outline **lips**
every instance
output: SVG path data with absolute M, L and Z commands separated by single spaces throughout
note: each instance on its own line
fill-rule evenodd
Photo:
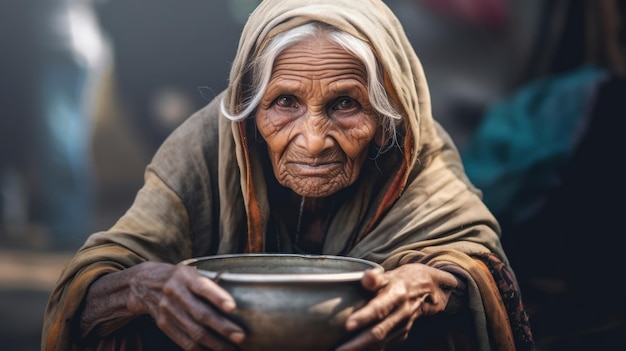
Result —
M 327 175 L 335 170 L 342 165 L 340 162 L 335 161 L 335 162 L 293 162 L 288 164 L 288 167 L 291 168 L 292 172 L 299 174 L 301 176 L 323 176 Z

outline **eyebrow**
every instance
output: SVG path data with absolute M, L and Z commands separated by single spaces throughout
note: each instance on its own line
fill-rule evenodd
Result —
M 305 86 L 300 80 L 287 78 L 284 77 L 279 80 L 271 80 L 263 96 L 273 99 L 281 95 L 301 95 L 306 92 Z M 344 79 L 335 81 L 326 86 L 328 94 L 324 95 L 339 96 L 355 96 L 360 97 L 368 95 L 368 89 L 367 85 L 356 79 Z
M 337 95 L 338 96 L 342 95 L 346 95 L 350 96 L 357 95 L 361 96 L 364 91 L 367 96 L 368 87 L 360 82 L 355 83 L 351 82 L 352 83 L 334 83 L 329 85 L 328 88 L 329 92 L 333 95 Z

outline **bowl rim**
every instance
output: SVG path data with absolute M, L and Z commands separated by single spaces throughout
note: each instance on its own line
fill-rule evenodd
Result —
M 212 280 L 217 281 L 222 280 L 236 282 L 261 283 L 272 283 L 276 282 L 285 283 L 322 283 L 360 281 L 364 274 L 365 270 L 374 270 L 382 272 L 384 271 L 383 267 L 379 264 L 368 260 L 354 257 L 317 254 L 266 253 L 241 253 L 237 254 L 225 254 L 211 255 L 191 258 L 181 261 L 180 264 L 186 265 L 190 265 L 196 262 L 208 259 L 236 258 L 241 257 L 289 257 L 309 259 L 329 259 L 355 262 L 371 267 L 363 270 L 347 272 L 331 273 L 282 274 L 262 273 L 243 273 L 221 272 L 211 271 L 195 267 L 200 274 Z

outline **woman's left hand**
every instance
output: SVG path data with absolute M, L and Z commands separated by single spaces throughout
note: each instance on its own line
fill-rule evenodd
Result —
M 367 271 L 362 280 L 363 286 L 372 291 L 377 291 L 377 295 L 366 305 L 349 316 L 346 322 L 347 331 L 353 331 L 364 328 L 356 337 L 339 347 L 337 351 L 360 350 L 381 350 L 391 345 L 395 345 L 405 340 L 416 318 L 433 315 L 446 309 L 451 293 L 458 283 L 457 278 L 451 273 L 418 263 L 409 263 L 392 270 L 382 273 L 378 271 Z

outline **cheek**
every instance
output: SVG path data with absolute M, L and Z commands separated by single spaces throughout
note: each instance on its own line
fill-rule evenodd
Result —
M 274 134 L 279 130 L 279 127 L 273 123 L 271 119 L 266 110 L 261 110 L 256 113 L 255 118 L 255 122 L 256 128 L 260 135 L 265 139 Z
M 363 161 L 367 155 L 369 144 L 374 138 L 377 131 L 377 123 L 375 119 L 369 118 L 370 119 L 365 119 L 349 128 L 344 128 L 343 136 L 339 139 L 341 146 L 348 158 L 355 161 L 359 160 Z
M 339 142 L 341 148 L 346 157 L 346 163 L 344 166 L 344 174 L 347 182 L 344 186 L 354 183 L 359 176 L 363 165 L 367 158 L 369 151 L 369 145 L 373 140 L 377 131 L 377 120 L 374 118 L 368 118 L 364 119 L 360 119 L 359 123 L 354 124 L 348 128 L 345 126 L 342 128 L 343 132 L 341 136 L 336 138 Z
M 255 119 L 256 127 L 258 132 L 267 145 L 267 150 L 274 166 L 278 163 L 289 142 L 291 131 L 291 127 L 289 126 L 274 124 L 266 112 L 259 112 Z

